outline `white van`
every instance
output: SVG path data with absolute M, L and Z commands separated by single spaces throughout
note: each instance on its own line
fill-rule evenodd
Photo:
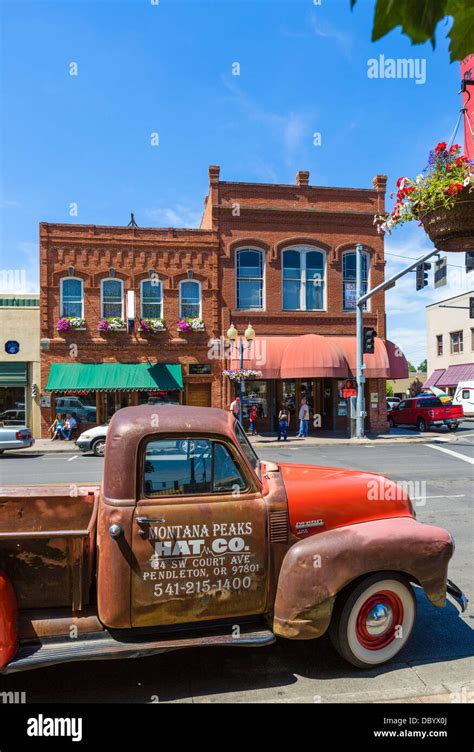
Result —
M 462 406 L 465 417 L 474 417 L 474 381 L 465 381 L 463 382 L 459 382 L 453 400 L 453 404 Z

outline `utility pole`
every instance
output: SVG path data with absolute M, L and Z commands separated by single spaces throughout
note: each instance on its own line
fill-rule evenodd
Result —
M 437 249 L 433 249 L 376 287 L 362 295 L 362 272 L 363 250 L 362 244 L 358 243 L 356 247 L 356 339 L 357 346 L 356 359 L 357 396 L 356 401 L 356 438 L 364 438 L 365 401 L 364 396 L 365 374 L 364 376 L 365 365 L 363 361 L 363 306 L 375 294 L 393 286 L 397 280 L 433 256 L 440 253 Z
M 363 308 L 364 304 L 361 300 L 363 291 L 362 288 L 362 282 L 363 246 L 359 242 L 356 246 L 356 378 L 357 386 L 356 409 L 356 438 L 363 438 L 364 434 L 365 404 L 365 377 L 364 372 L 365 366 L 363 362 Z

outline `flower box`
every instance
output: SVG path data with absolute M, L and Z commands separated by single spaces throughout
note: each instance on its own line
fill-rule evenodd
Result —
M 224 376 L 230 380 L 238 383 L 242 381 L 261 378 L 262 372 L 257 370 L 249 369 L 242 369 L 227 369 L 223 371 Z
M 63 332 L 83 330 L 85 329 L 85 320 L 79 317 L 61 317 L 58 321 L 56 327 L 57 331 L 63 333 Z
M 188 333 L 201 332 L 205 331 L 205 325 L 203 320 L 199 318 L 185 318 L 179 320 L 177 326 L 178 332 L 184 333 Z
M 106 319 L 100 319 L 98 325 L 97 330 L 102 334 L 114 335 L 122 331 L 126 331 L 126 322 L 122 319 L 118 317 L 110 317 Z
M 140 331 L 145 334 L 152 336 L 158 333 L 166 331 L 165 321 L 162 319 L 145 318 L 140 320 Z

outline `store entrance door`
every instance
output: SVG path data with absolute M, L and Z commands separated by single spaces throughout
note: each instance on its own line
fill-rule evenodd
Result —
M 211 406 L 211 383 L 187 383 L 186 404 L 190 406 L 209 407 Z

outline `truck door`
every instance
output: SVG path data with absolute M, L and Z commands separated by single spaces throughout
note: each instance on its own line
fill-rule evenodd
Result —
M 141 627 L 188 623 L 237 616 L 256 615 L 266 611 L 268 577 L 267 510 L 257 482 L 231 441 L 197 436 L 185 439 L 177 438 L 152 438 L 142 447 L 139 462 L 139 496 L 133 520 L 132 543 L 134 565 L 132 571 L 131 624 L 135 627 Z

